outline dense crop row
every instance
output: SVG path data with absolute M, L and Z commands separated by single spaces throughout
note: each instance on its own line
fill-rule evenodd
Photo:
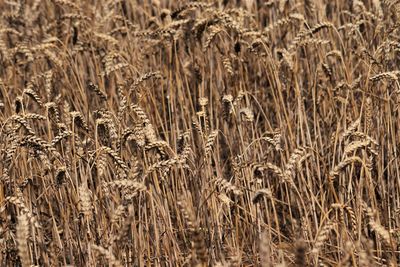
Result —
M 400 2 L 395 0 L 337 1 L 282 0 L 278 1 L 234 0 L 201 2 L 158 0 L 105 1 L 22 0 L 0 2 L 0 266 L 335 266 L 397 266 L 400 240 L 400 163 L 399 158 L 400 130 Z

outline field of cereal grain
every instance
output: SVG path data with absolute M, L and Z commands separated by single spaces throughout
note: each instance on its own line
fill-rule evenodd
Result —
M 170 0 L 0 0 L 0 266 L 263 266 L 398 266 L 400 262 L 400 83 L 400 2 L 395 0 L 271 0 L 174 1 Z

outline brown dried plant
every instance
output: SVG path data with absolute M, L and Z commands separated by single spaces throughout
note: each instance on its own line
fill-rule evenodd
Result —
M 316 1 L 302 0 L 257 1 L 253 0 L 194 1 L 140 0 L 125 1 L 20 0 L 0 2 L 0 266 L 342 266 L 396 266 L 400 264 L 398 254 L 400 226 L 399 120 L 400 106 L 399 60 L 400 50 L 400 2 L 393 0 Z

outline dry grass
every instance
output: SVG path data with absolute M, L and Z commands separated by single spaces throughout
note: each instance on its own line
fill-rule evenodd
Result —
M 0 3 L 0 266 L 397 266 L 400 262 L 400 163 L 399 158 L 400 124 L 400 2 L 395 0 L 275 1 L 238 0 L 196 2 L 192 1 L 142 0 L 120 1 L 14 0 Z

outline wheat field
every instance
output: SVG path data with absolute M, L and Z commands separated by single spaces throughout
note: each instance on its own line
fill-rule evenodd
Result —
M 364 266 L 398 266 L 400 262 L 400 109 L 400 0 L 280 0 L 272 1 L 250 0 L 192 1 L 148 0 L 19 0 L 0 0 L 0 266 Z

